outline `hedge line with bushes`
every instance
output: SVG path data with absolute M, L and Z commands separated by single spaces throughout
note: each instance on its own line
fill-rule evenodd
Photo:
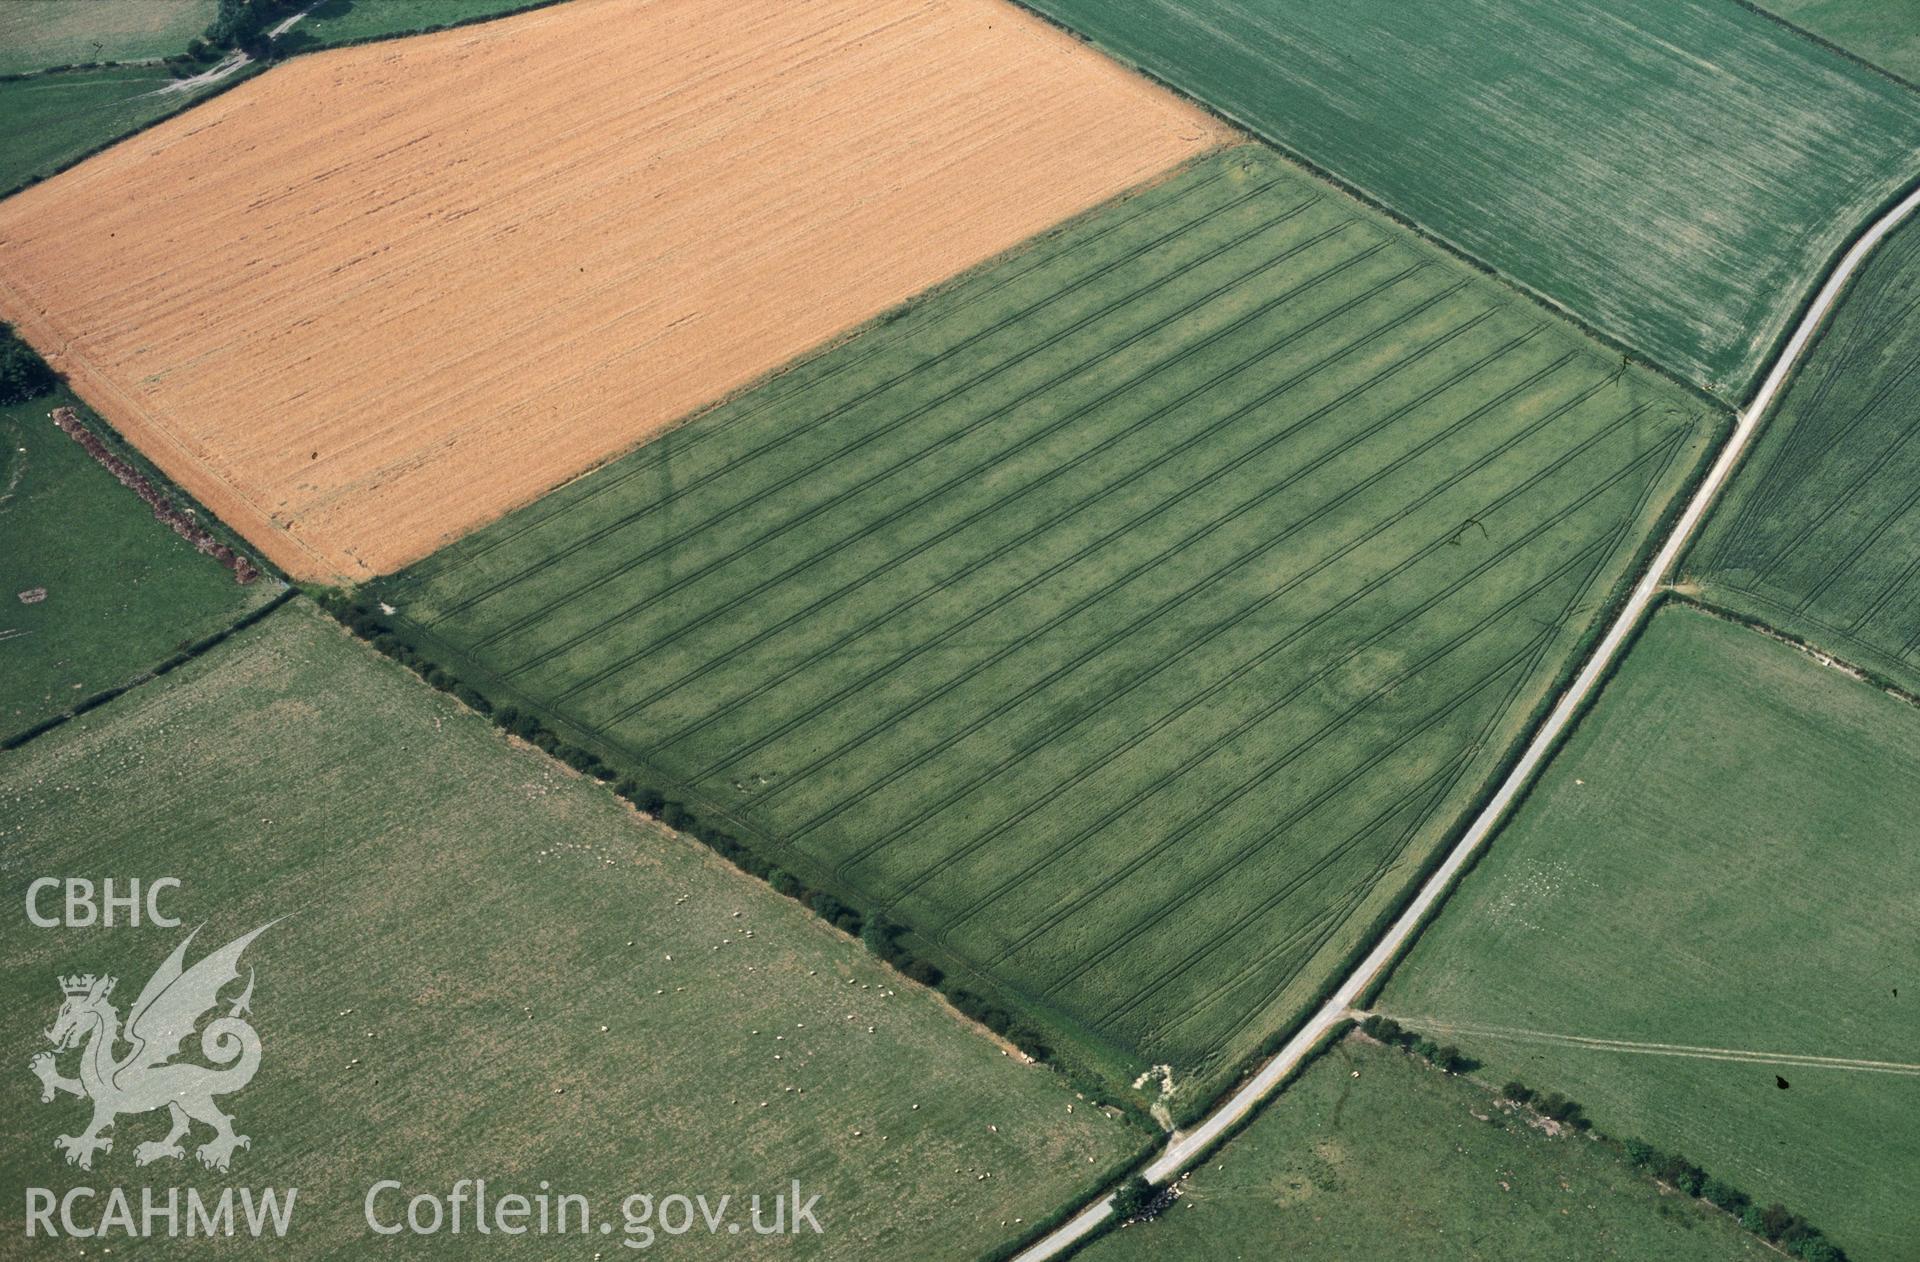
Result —
M 1805 1262 L 1845 1262 L 1846 1255 L 1817 1228 L 1778 1202 L 1759 1208 L 1748 1195 L 1679 1154 L 1663 1152 L 1641 1139 L 1630 1139 L 1618 1146 L 1629 1164 L 1689 1198 L 1703 1199 L 1736 1218 L 1744 1228 Z M 1361 1023 L 1361 1030 L 1377 1040 L 1421 1056 L 1450 1073 L 1466 1073 L 1479 1066 L 1450 1045 L 1439 1046 L 1391 1019 L 1374 1013 Z M 1592 1128 L 1580 1105 L 1557 1092 L 1538 1092 L 1518 1081 L 1508 1081 L 1500 1090 L 1501 1099 L 1583 1132 Z
M 1709 1175 L 1706 1171 L 1680 1154 L 1663 1152 L 1641 1139 L 1628 1139 L 1622 1147 L 1631 1165 L 1686 1196 L 1703 1199 L 1736 1218 L 1743 1228 L 1806 1262 L 1845 1262 L 1845 1252 L 1825 1238 L 1822 1231 L 1778 1202 L 1760 1208 L 1749 1196 L 1724 1180 Z

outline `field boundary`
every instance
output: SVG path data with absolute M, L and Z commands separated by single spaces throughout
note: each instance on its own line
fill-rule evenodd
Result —
M 190 644 L 153 667 L 134 676 L 124 683 L 101 690 L 81 700 L 68 709 L 0 739 L 0 752 L 13 750 L 44 734 L 184 665 L 269 616 L 300 594 L 298 589 L 287 584 L 272 598 L 226 627 Z
M 891 921 L 896 937 L 910 937 L 913 946 L 881 957 L 907 981 L 917 981 L 938 992 L 960 1018 L 984 1027 L 992 1037 L 1009 1041 L 1062 1075 L 1093 1102 L 1108 1105 L 1159 1133 L 1145 1106 L 1128 1096 L 1112 1099 L 1101 1066 L 1123 1055 L 1110 1041 L 1060 1011 L 1006 985 L 915 929 L 884 914 L 868 891 L 838 878 L 827 868 L 614 739 L 586 729 L 551 710 L 403 615 L 377 615 L 382 631 L 375 633 L 354 616 L 352 599 L 316 585 L 312 592 L 319 604 L 357 636 L 495 723 L 500 710 L 534 717 L 560 745 L 543 751 L 562 763 L 606 781 L 639 775 L 667 799 L 657 812 L 633 803 L 680 834 L 696 837 L 745 874 L 800 902 L 829 923 L 835 918 L 809 900 L 823 894 L 863 923 L 860 927 L 833 926 L 865 942 L 864 925 Z M 1021 1045 L 1021 1023 L 1035 1021 L 1035 1014 L 1045 1014 L 1039 1031 L 1063 1035 L 1034 1052 Z M 700 823 L 724 825 L 721 841 L 709 841 Z M 1013 1019 L 1005 1033 L 988 1014 L 995 1009 Z M 670 816 L 691 807 L 694 825 L 677 824 Z M 929 982 L 912 971 L 932 963 L 939 974 Z M 776 876 L 800 883 L 800 890 L 784 889 Z M 572 761 L 575 753 L 591 756 L 584 767 Z
M 1731 0 L 1735 4 L 1790 31 L 1796 35 L 1884 77 L 1905 88 L 1920 93 L 1920 85 L 1864 56 L 1798 24 L 1789 18 L 1774 12 L 1750 0 Z
M 1532 782 L 1637 637 L 1666 588 L 1663 581 L 1692 540 L 1746 452 L 1764 419 L 1857 270 L 1886 236 L 1920 206 L 1920 182 L 1909 181 L 1909 194 L 1865 226 L 1823 284 L 1739 418 L 1734 430 L 1659 547 L 1657 553 L 1566 692 L 1561 695 L 1499 787 L 1384 936 L 1330 994 L 1322 1006 L 1262 1069 L 1235 1091 L 1197 1129 L 1174 1138 L 1160 1157 L 1139 1172 L 1152 1183 L 1164 1183 L 1191 1165 L 1289 1079 L 1331 1027 L 1349 1018 L 1354 1006 L 1386 976 Z M 1098 1201 L 1018 1255 L 1020 1262 L 1042 1262 L 1076 1246 L 1114 1216 L 1110 1197 Z
M 1223 123 L 1249 136 L 1308 174 L 1413 233 L 1426 242 L 1580 330 L 1591 339 L 1723 411 L 1736 410 L 1726 399 L 1697 383 L 1684 378 L 1644 352 L 1597 327 L 1543 293 L 1507 275 L 1439 233 L 1384 202 L 1365 187 L 1352 182 L 1234 114 L 1170 82 L 1151 70 L 1022 0 L 1006 0 L 1010 4 L 1059 29 L 1111 61 L 1203 111 Z
M 1789 647 L 1903 703 L 1920 708 L 1920 696 L 1868 667 L 1832 652 L 1820 644 L 1772 625 L 1760 617 L 1729 608 L 1699 594 L 1669 590 L 1668 602 L 1693 609 L 1707 616 L 1739 626 Z M 1754 594 L 1741 589 L 1734 589 L 1749 597 Z
M 244 66 L 230 77 L 183 101 L 180 108 L 166 112 L 97 144 L 66 162 L 42 174 L 31 176 L 0 192 L 1 201 L 67 171 L 100 154 L 253 79 L 276 63 L 248 63 L 258 68 L 250 71 Z M 64 71 L 56 73 L 83 73 L 79 71 Z

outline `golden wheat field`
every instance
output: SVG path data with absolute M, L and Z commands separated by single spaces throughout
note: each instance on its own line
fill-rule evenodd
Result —
M 1221 141 L 1220 125 L 1000 0 L 579 0 L 498 23 L 298 59 L 0 204 L 0 316 L 14 322 L 129 439 L 296 578 L 353 581 L 409 563 L 911 295 Z

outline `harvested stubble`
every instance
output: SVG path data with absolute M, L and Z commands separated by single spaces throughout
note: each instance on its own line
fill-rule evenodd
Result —
M 585 0 L 478 27 L 296 60 L 0 206 L 0 310 L 153 460 L 298 578 L 354 579 L 395 568 L 614 455 L 818 343 L 1217 142 L 1219 126 L 1037 20 L 987 0 L 836 0 L 810 5 Z

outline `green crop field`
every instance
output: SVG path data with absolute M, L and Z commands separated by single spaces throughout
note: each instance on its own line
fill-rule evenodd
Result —
M 183 52 L 191 39 L 200 36 L 214 16 L 217 0 L 7 0 L 0 8 L 0 74 L 32 71 L 54 65 L 161 58 Z
M 1920 440 L 1920 224 L 1909 224 L 1892 235 L 1862 270 L 1774 412 L 1684 567 L 1708 599 L 1764 621 L 1920 693 Z
M 1607 1147 L 1576 1136 L 1551 1137 L 1498 1104 L 1481 1085 L 1440 1073 L 1413 1057 L 1355 1036 L 1335 1045 L 1185 1183 L 1182 1198 L 1159 1219 L 1111 1233 L 1085 1252 L 1087 1262 L 1171 1259 L 1200 1262 L 1284 1257 L 1299 1262 L 1339 1262 L 1391 1258 L 1471 1259 L 1475 1262 L 1617 1262 L 1622 1259 L 1710 1260 L 1777 1256 L 1725 1216 L 1660 1190 Z
M 1683 377 L 1738 400 L 1832 257 L 1886 196 L 1912 179 L 1920 132 L 1920 96 L 1728 0 L 1244 0 L 1028 0 L 1033 6 L 1377 197 L 1386 204 Z
M 75 406 L 96 434 L 109 433 L 103 423 L 65 392 L 0 409 L 0 612 L 0 737 L 13 735 L 105 689 L 126 683 L 192 642 L 217 633 L 272 597 L 280 585 L 269 577 L 241 587 L 229 572 L 156 520 L 146 506 L 48 418 L 54 406 Z M 41 589 L 46 597 L 29 605 L 18 597 Z
M 1762 7 L 1785 18 L 1875 64 L 1911 80 L 1920 79 L 1920 0 L 1766 0 Z
M 205 93 L 158 93 L 173 80 L 163 68 L 135 66 L 56 73 L 0 82 L 0 117 L 7 118 L 7 126 L 0 129 L 0 192 L 11 191 L 28 182 L 54 174 L 116 138 L 188 107 Z
M 1652 1045 L 1909 1064 L 1920 1062 L 1920 939 L 1911 931 L 1920 882 L 1913 821 L 1920 812 L 1920 712 L 1771 639 L 1683 607 L 1658 614 L 1592 712 L 1390 982 L 1377 1007 L 1459 1044 L 1495 1083 L 1509 1077 L 1575 1097 L 1601 1130 L 1679 1151 L 1763 1203 L 1777 1198 L 1816 1223 L 1858 1262 L 1910 1258 L 1919 1229 L 1920 1066 L 1905 1072 L 1673 1056 Z M 1640 1050 L 1571 1045 L 1569 1038 L 1619 1040 Z
M 817 1191 L 823 1234 L 779 1242 L 748 1234 L 658 1239 L 676 1257 L 973 1258 L 1080 1192 L 1145 1136 L 1082 1102 L 1052 1072 L 1020 1064 L 929 992 L 904 983 L 859 946 L 688 840 L 668 833 L 375 654 L 303 603 L 291 604 L 178 671 L 0 757 L 0 886 L 18 917 L 30 879 L 44 875 L 178 877 L 160 907 L 201 928 L 190 958 L 274 920 L 242 959 L 265 1056 L 251 1085 L 221 1101 L 252 1141 L 225 1175 L 186 1162 L 136 1167 L 135 1145 L 165 1132 L 164 1116 L 123 1116 L 91 1173 L 66 1166 L 52 1139 L 85 1126 L 85 1104 L 66 1096 L 42 1105 L 26 1065 L 62 1001 L 59 974 L 112 973 L 121 1012 L 188 929 L 12 930 L 0 942 L 0 1034 L 15 1051 L 8 1107 L 0 1115 L 0 1168 L 10 1189 L 0 1230 L 22 1236 L 22 1188 L 131 1185 L 298 1187 L 294 1225 L 279 1253 L 300 1258 L 365 1256 L 380 1244 L 361 1219 L 366 1189 L 382 1178 L 444 1198 L 457 1178 L 486 1178 L 493 1194 L 578 1191 L 617 1231 L 627 1193 L 730 1195 L 741 1220 L 751 1193 Z M 403 1255 L 472 1256 L 471 1217 L 466 1234 L 406 1240 Z M 134 1248 L 146 1256 L 204 1256 L 205 1242 L 159 1238 Z M 622 1234 L 572 1244 L 625 1257 Z M 405 1199 L 389 1194 L 380 1212 L 399 1219 Z
M 992 983 L 1118 1075 L 1158 1062 L 1213 1082 L 1299 1013 L 1412 879 L 1517 735 L 1715 427 L 1685 395 L 1547 318 L 1537 308 L 1257 148 L 1233 149 L 1043 241 L 370 590 L 399 609 L 400 631 L 496 700 L 535 708 L 571 737 L 733 818 L 785 865 L 913 927 L 942 959 Z

